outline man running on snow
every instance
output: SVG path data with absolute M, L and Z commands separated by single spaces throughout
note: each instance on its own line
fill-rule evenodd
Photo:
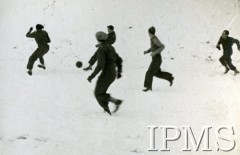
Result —
M 36 60 L 39 59 L 41 64 L 37 66 L 44 69 L 46 69 L 44 62 L 43 56 L 49 51 L 49 47 L 48 43 L 52 42 L 51 41 L 49 37 L 47 32 L 41 29 L 45 28 L 42 25 L 38 24 L 36 26 L 36 31 L 34 32 L 31 31 L 33 30 L 32 26 L 26 35 L 26 37 L 30 38 L 34 38 L 37 44 L 38 44 L 38 48 L 35 51 L 30 57 L 27 66 L 29 76 L 30 75 L 32 75 L 32 72 L 33 66 Z
M 229 31 L 228 30 L 224 30 L 221 37 L 220 38 L 216 46 L 220 51 L 221 49 L 220 45 L 222 45 L 223 49 L 223 55 L 219 60 L 221 64 L 225 67 L 225 71 L 224 74 L 225 74 L 230 70 L 234 71 L 234 75 L 239 74 L 239 71 L 237 69 L 232 63 L 231 55 L 233 54 L 232 46 L 235 42 L 236 43 L 239 51 L 240 51 L 240 47 L 239 40 L 233 38 L 228 36 L 229 35 Z

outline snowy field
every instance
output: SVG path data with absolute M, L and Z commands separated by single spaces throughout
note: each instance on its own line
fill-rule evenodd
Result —
M 209 155 L 219 155 L 223 154 L 240 155 L 240 76 L 234 76 L 232 71 L 224 75 L 224 68 L 220 64 L 218 60 L 222 54 L 215 46 L 223 30 L 228 29 L 232 37 L 240 39 L 239 27 L 240 23 L 240 17 L 238 0 L 119 0 L 0 0 L 0 39 L 1 43 L 0 72 L 0 83 L 1 87 L 0 98 L 0 155 L 155 155 L 159 154 L 176 155 L 186 154 Z M 81 60 L 86 68 L 89 59 L 96 50 L 95 46 L 96 42 L 94 35 L 99 30 L 107 32 L 106 25 L 115 25 L 117 40 L 114 46 L 123 59 L 123 76 L 120 80 L 116 80 L 109 90 L 112 96 L 123 99 L 123 104 L 118 112 L 110 116 L 103 112 L 95 99 L 93 93 L 97 77 L 90 84 L 86 79 L 91 73 L 75 67 L 75 62 Z M 149 125 L 162 126 L 191 126 L 198 139 L 203 126 L 212 126 L 210 133 L 210 147 L 213 151 L 197 151 L 183 152 L 184 144 L 183 134 L 178 141 L 169 142 L 170 151 L 166 152 L 159 151 L 149 152 Z M 151 60 L 150 55 L 143 55 L 143 51 L 151 47 L 147 31 L 150 26 L 156 26 L 156 34 L 166 47 L 162 54 L 163 60 L 162 69 L 173 73 L 175 78 L 173 86 L 169 87 L 168 82 L 154 78 L 153 92 L 142 93 L 144 77 Z M 49 53 L 45 56 L 46 70 L 39 69 L 36 61 L 31 78 L 26 72 L 26 65 L 29 57 L 37 46 L 34 40 L 24 37 L 31 26 L 35 27 L 38 23 L 43 24 L 52 41 Z M 233 137 L 237 146 L 231 152 L 215 151 L 215 130 L 220 126 L 229 126 L 235 128 Z M 233 64 L 240 70 L 240 53 L 234 44 Z M 160 149 L 162 145 L 161 132 L 159 128 L 156 132 L 156 148 Z M 228 147 L 229 143 L 223 142 Z

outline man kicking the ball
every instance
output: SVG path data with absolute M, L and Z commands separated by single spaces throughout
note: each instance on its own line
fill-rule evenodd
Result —
M 95 91 L 94 93 L 97 100 L 99 104 L 107 113 L 111 115 L 111 113 L 108 105 L 110 101 L 111 102 L 115 104 L 115 108 L 113 112 L 116 112 L 119 108 L 122 102 L 122 100 L 111 97 L 110 94 L 106 93 L 109 87 L 114 81 L 117 76 L 117 79 L 121 78 L 122 66 L 122 61 L 121 57 L 119 57 L 115 50 L 113 46 L 109 45 L 111 44 L 107 42 L 108 35 L 106 33 L 102 32 L 97 32 L 96 34 L 96 38 L 99 44 L 98 50 L 96 51 L 97 53 L 97 65 L 95 69 L 91 75 L 86 79 L 90 82 L 100 71 L 102 71 L 97 81 Z

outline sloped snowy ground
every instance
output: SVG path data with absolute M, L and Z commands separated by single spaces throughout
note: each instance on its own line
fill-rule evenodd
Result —
M 240 153 L 239 140 L 240 97 L 239 76 L 233 76 L 233 72 L 223 75 L 224 68 L 220 66 L 218 60 L 222 53 L 214 48 L 223 29 L 230 29 L 230 35 L 239 39 L 239 15 L 237 11 L 237 0 L 211 0 L 207 1 L 187 0 L 183 1 L 177 0 L 162 1 L 156 0 L 141 1 L 133 0 L 129 1 L 125 0 L 88 0 L 48 1 L 22 0 L 18 1 L 8 0 L 2 0 L 0 7 L 1 20 L 0 24 L 1 48 L 0 69 L 1 73 L 0 80 L 2 88 L 0 96 L 0 154 L 7 155 L 47 155 L 84 154 L 88 155 L 169 154 L 227 154 L 236 155 Z M 125 100 L 119 112 L 110 117 L 104 113 L 96 101 L 93 95 L 96 79 L 90 84 L 86 80 L 90 72 L 85 72 L 75 67 L 75 62 L 80 59 L 86 67 L 89 58 L 96 51 L 94 33 L 100 30 L 106 31 L 106 25 L 114 24 L 117 35 L 117 41 L 114 45 L 117 51 L 124 58 L 124 65 L 123 78 L 114 82 L 109 91 L 112 95 Z M 191 126 L 198 136 L 203 126 L 213 126 L 211 144 L 212 152 L 182 152 L 184 145 L 183 136 L 178 141 L 170 143 L 171 152 L 148 152 L 149 142 L 149 125 L 161 126 L 166 125 L 179 127 L 184 126 Z M 169 87 L 169 83 L 154 78 L 153 92 L 146 93 L 142 92 L 144 76 L 151 59 L 149 55 L 143 55 L 143 51 L 149 48 L 148 28 L 153 25 L 158 29 L 156 34 L 166 47 L 162 54 L 163 58 L 162 69 L 173 73 L 175 78 L 173 87 Z M 50 52 L 45 56 L 47 68 L 46 72 L 35 66 L 32 78 L 28 76 L 25 69 L 28 58 L 36 47 L 34 40 L 24 37 L 30 26 L 34 26 L 38 23 L 44 24 L 52 40 Z M 234 126 L 235 132 L 236 148 L 232 151 L 227 153 L 215 151 L 213 131 L 221 125 Z M 240 54 L 234 45 L 233 63 L 240 69 Z M 156 146 L 160 150 L 161 142 L 160 131 L 158 131 Z

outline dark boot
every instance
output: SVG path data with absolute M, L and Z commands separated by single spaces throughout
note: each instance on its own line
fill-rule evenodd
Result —
M 113 113 L 117 112 L 119 110 L 121 103 L 122 105 L 122 100 L 117 100 L 115 103 L 116 106 L 114 110 L 113 109 Z
M 30 69 L 27 73 L 31 76 L 32 75 L 32 71 Z
M 107 112 L 110 116 L 111 114 L 109 107 L 108 106 L 103 108 L 105 112 Z
M 43 65 L 38 65 L 38 67 L 44 69 L 45 71 L 46 67 Z
M 230 68 L 226 67 L 224 74 L 228 73 L 229 69 Z
M 240 71 L 236 70 L 234 71 L 234 75 L 236 75 L 240 73 L 238 72 Z
M 171 77 L 170 81 L 168 82 L 170 82 L 170 86 L 172 86 L 174 78 L 175 77 Z
M 143 90 L 144 92 L 151 91 L 152 91 L 152 88 L 147 88 Z

